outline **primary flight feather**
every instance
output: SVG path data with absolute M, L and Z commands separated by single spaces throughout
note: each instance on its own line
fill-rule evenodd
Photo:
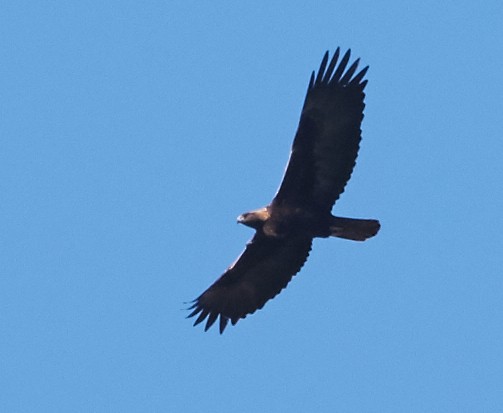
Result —
M 224 331 L 229 321 L 234 325 L 241 319 L 263 307 L 266 302 L 276 296 L 302 267 L 310 252 L 313 238 L 333 236 L 358 241 L 362 241 L 377 234 L 380 227 L 379 221 L 370 219 L 359 219 L 336 217 L 331 214 L 332 207 L 344 190 L 355 165 L 360 143 L 364 104 L 364 89 L 367 83 L 364 79 L 368 66 L 357 72 L 359 58 L 348 67 L 350 59 L 350 49 L 339 59 L 341 49 L 337 49 L 330 61 L 328 51 L 324 56 L 317 74 L 312 73 L 298 127 L 285 173 L 278 191 L 270 204 L 263 208 L 245 213 L 238 217 L 238 222 L 255 229 L 256 233 L 237 260 L 204 292 L 193 303 L 189 317 L 197 316 L 194 326 L 206 320 L 205 332 L 219 319 L 220 334 Z

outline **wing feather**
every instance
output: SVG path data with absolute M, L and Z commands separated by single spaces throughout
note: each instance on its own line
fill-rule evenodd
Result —
M 320 70 L 319 68 L 318 74 L 315 81 L 317 83 L 321 83 L 323 79 L 323 75 L 325 71 L 326 66 L 328 62 L 329 53 L 327 51 L 324 56 L 320 65 Z
M 351 50 L 349 49 L 344 55 L 340 63 L 333 76 L 331 81 L 334 83 L 338 83 L 341 76 L 345 69 L 350 58 Z
M 205 331 L 211 327 L 219 316 L 220 318 L 220 333 L 223 332 L 229 320 L 234 325 L 240 319 L 262 308 L 268 300 L 276 296 L 302 267 L 310 252 L 312 242 L 312 238 L 299 237 L 271 238 L 257 233 L 240 256 L 215 283 L 196 299 L 191 307 L 192 311 L 188 317 L 198 316 L 194 324 L 196 325 L 207 319 Z
M 347 84 L 353 76 L 359 64 L 360 59 L 357 59 L 350 67 L 343 76 L 340 81 L 341 84 Z
M 334 69 L 337 63 L 340 52 L 340 48 L 338 47 L 335 52 L 327 69 L 325 75 L 323 79 L 323 83 L 327 84 L 329 82 L 332 75 Z

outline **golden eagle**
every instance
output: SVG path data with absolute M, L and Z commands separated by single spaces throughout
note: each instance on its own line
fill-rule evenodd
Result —
M 359 62 L 359 58 L 346 70 L 350 57 L 350 49 L 346 52 L 338 64 L 340 49 L 338 48 L 329 63 L 328 50 L 324 55 L 318 73 L 312 72 L 298 127 L 283 180 L 273 200 L 268 206 L 238 216 L 238 222 L 253 228 L 256 232 L 244 251 L 222 276 L 194 301 L 189 310 L 193 310 L 188 317 L 198 316 L 194 326 L 207 319 L 205 331 L 209 329 L 219 317 L 220 334 L 225 330 L 229 320 L 234 325 L 241 319 L 263 307 L 266 302 L 276 296 L 302 267 L 310 252 L 313 238 L 333 236 L 358 241 L 362 241 L 375 235 L 381 227 L 378 220 L 335 217 L 331 213 L 332 207 L 343 191 L 355 165 L 360 143 L 364 104 L 364 89 L 367 83 L 364 79 L 368 66 L 355 75 Z

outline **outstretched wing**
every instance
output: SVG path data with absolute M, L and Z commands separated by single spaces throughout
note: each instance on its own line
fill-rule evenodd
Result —
M 273 202 L 277 205 L 288 205 L 307 208 L 313 208 L 321 212 L 330 212 L 333 205 L 343 191 L 355 165 L 361 137 L 361 123 L 363 118 L 364 100 L 364 90 L 367 80 L 363 80 L 368 66 L 355 75 L 359 62 L 359 58 L 346 70 L 350 57 L 350 50 L 348 50 L 337 65 L 340 51 L 338 47 L 327 68 L 328 58 L 328 51 L 324 56 L 317 75 L 313 72 L 310 81 L 297 132 L 294 140 L 290 157 L 283 180 Z
M 244 251 L 238 258 L 215 283 L 196 299 L 191 307 L 192 311 L 188 318 L 200 314 L 193 325 L 197 325 L 207 318 L 205 331 L 211 327 L 220 315 L 220 333 L 223 332 L 229 320 L 234 325 L 241 319 L 263 307 L 266 302 L 276 296 L 288 283 L 301 268 L 308 257 L 312 242 L 312 238 L 299 237 L 271 238 L 257 232 Z

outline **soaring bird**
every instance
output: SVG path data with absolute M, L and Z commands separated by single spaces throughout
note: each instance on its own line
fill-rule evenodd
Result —
M 189 310 L 193 310 L 187 317 L 197 316 L 194 326 L 206 319 L 205 332 L 219 319 L 219 329 L 222 334 L 230 319 L 233 326 L 241 319 L 261 308 L 284 288 L 307 260 L 314 238 L 336 237 L 357 241 L 363 241 L 377 234 L 381 224 L 376 220 L 337 217 L 331 214 L 332 207 L 343 192 L 355 165 L 361 139 L 361 124 L 363 116 L 367 66 L 358 72 L 359 58 L 348 67 L 350 59 L 350 49 L 339 60 L 341 48 L 337 48 L 329 63 L 329 51 L 324 54 L 318 73 L 312 72 L 298 127 L 282 182 L 271 203 L 263 208 L 244 213 L 238 217 L 238 222 L 253 228 L 256 232 L 242 253 L 214 283 L 195 300 Z

